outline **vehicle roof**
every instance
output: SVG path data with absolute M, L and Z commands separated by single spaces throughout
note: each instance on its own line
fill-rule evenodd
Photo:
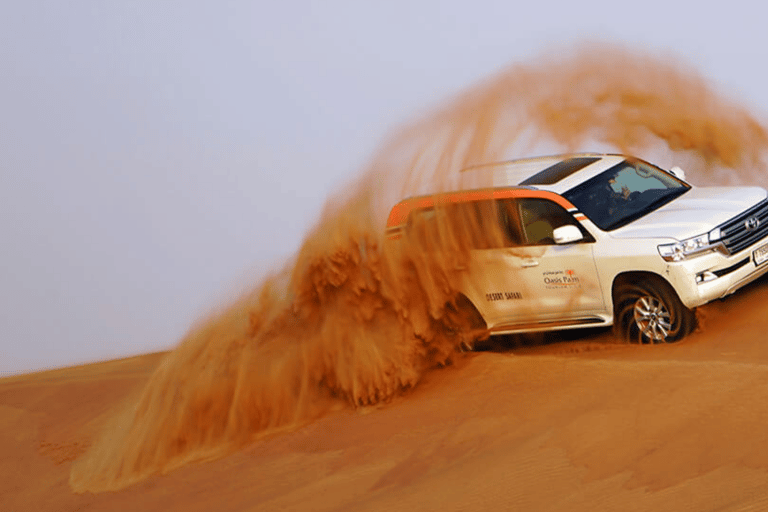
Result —
M 403 224 L 413 210 L 433 207 L 437 204 L 446 204 L 486 199 L 499 199 L 511 197 L 538 197 L 550 199 L 567 209 L 576 209 L 573 205 L 560 195 L 583 182 L 626 160 L 639 160 L 628 155 L 593 153 L 571 153 L 555 155 L 511 160 L 474 166 L 463 169 L 462 173 L 478 173 L 482 175 L 481 183 L 488 183 L 487 174 L 491 174 L 491 186 L 483 189 L 469 189 L 407 198 L 401 201 L 392 208 L 387 223 L 388 228 Z
M 500 186 L 530 185 L 543 190 L 547 190 L 560 194 L 625 160 L 634 158 L 625 155 L 592 153 L 573 153 L 566 154 L 511 160 L 502 162 L 478 165 L 464 169 L 461 173 L 477 173 L 484 174 L 491 173 L 493 187 Z M 538 182 L 529 179 L 538 175 L 542 178 Z M 574 165 L 568 165 L 569 161 L 581 161 Z M 554 172 L 545 172 L 554 168 Z
M 575 209 L 575 206 L 566 199 L 559 195 L 546 190 L 540 190 L 529 187 L 499 187 L 480 189 L 455 191 L 407 198 L 396 204 L 391 211 L 387 223 L 388 228 L 404 224 L 412 211 L 421 209 L 432 208 L 437 205 L 443 205 L 490 199 L 525 198 L 540 198 L 552 200 L 567 210 Z

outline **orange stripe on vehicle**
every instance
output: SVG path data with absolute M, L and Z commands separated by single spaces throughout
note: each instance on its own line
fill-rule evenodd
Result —
M 411 211 L 423 208 L 428 208 L 434 206 L 434 199 L 431 197 L 423 197 L 419 198 L 411 198 L 403 200 L 392 208 L 387 223 L 387 227 L 395 227 L 405 223 Z
M 404 224 L 411 212 L 418 209 L 434 207 L 435 205 L 468 202 L 492 199 L 525 198 L 539 198 L 551 200 L 567 210 L 575 208 L 573 204 L 558 194 L 549 191 L 512 188 L 502 188 L 498 189 L 488 189 L 461 191 L 405 199 L 392 208 L 387 223 L 387 227 L 394 227 Z

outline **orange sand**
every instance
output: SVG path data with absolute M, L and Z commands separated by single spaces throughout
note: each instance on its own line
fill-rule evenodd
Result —
M 0 380 L 0 510 L 395 510 L 765 510 L 768 505 L 768 351 L 768 281 L 762 280 L 727 300 L 704 307 L 705 328 L 679 344 L 653 347 L 618 344 L 604 331 L 582 339 L 466 355 L 450 367 L 430 373 L 415 390 L 384 406 L 337 410 L 302 428 L 264 438 L 229 456 L 209 462 L 194 463 L 117 492 L 74 494 L 68 484 L 72 460 L 83 452 L 117 403 L 143 386 L 164 355 L 156 354 Z
M 650 159 L 660 147 L 693 165 L 687 169 L 694 183 L 756 182 L 768 143 L 765 129 L 747 110 L 717 95 L 695 74 L 681 66 L 616 49 L 587 47 L 564 59 L 512 66 L 391 137 L 355 186 L 329 201 L 325 213 L 292 262 L 250 293 L 194 328 L 173 352 L 0 380 L 0 510 L 147 509 L 211 510 L 456 509 L 584 510 L 607 509 L 711 510 L 765 508 L 768 445 L 764 427 L 768 405 L 764 302 L 768 289 L 760 282 L 734 298 L 702 308 L 700 332 L 678 345 L 658 347 L 620 345 L 605 333 L 568 342 L 544 335 L 548 343 L 499 353 L 460 354 L 465 318 L 451 310 L 469 236 L 481 231 L 472 218 L 394 247 L 382 242 L 384 220 L 390 206 L 403 196 L 457 185 L 459 168 L 528 151 L 540 142 L 575 150 L 592 141 Z

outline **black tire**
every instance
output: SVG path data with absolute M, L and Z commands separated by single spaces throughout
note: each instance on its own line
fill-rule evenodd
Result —
M 633 343 L 669 343 L 677 341 L 692 332 L 696 324 L 695 312 L 684 306 L 671 286 L 661 278 L 650 276 L 636 280 L 619 282 L 614 291 L 614 325 L 618 335 L 626 341 Z

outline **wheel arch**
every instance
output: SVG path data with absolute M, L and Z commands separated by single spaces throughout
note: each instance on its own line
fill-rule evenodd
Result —
M 612 308 L 615 308 L 616 298 L 616 291 L 620 286 L 629 284 L 638 283 L 647 280 L 656 280 L 661 282 L 666 287 L 682 302 L 678 293 L 668 280 L 661 275 L 657 273 L 649 271 L 627 271 L 617 274 L 614 278 L 612 283 L 611 292 Z
M 642 321 L 638 320 L 636 306 L 631 305 L 638 296 L 633 294 L 649 295 L 657 297 L 667 312 L 666 316 L 669 321 L 668 325 L 660 330 L 663 334 L 661 341 L 670 342 L 677 341 L 691 333 L 696 327 L 696 313 L 694 308 L 688 308 L 680 299 L 679 295 L 673 286 L 662 276 L 653 272 L 635 271 L 618 274 L 613 282 L 612 287 L 611 299 L 613 303 L 614 321 L 614 332 L 631 342 L 639 334 L 638 340 L 642 343 L 646 336 L 650 337 L 652 343 L 659 343 L 658 339 L 650 335 L 643 329 L 643 335 L 637 329 Z M 656 315 L 654 311 L 651 326 L 656 334 Z M 627 292 L 626 300 L 618 298 Z M 636 310 L 632 321 L 632 309 Z
M 474 324 L 476 321 L 476 324 L 472 327 L 487 329 L 487 322 L 480 311 L 471 300 L 463 293 L 459 292 L 455 298 L 452 305 L 459 311 L 463 310 L 470 314 Z

